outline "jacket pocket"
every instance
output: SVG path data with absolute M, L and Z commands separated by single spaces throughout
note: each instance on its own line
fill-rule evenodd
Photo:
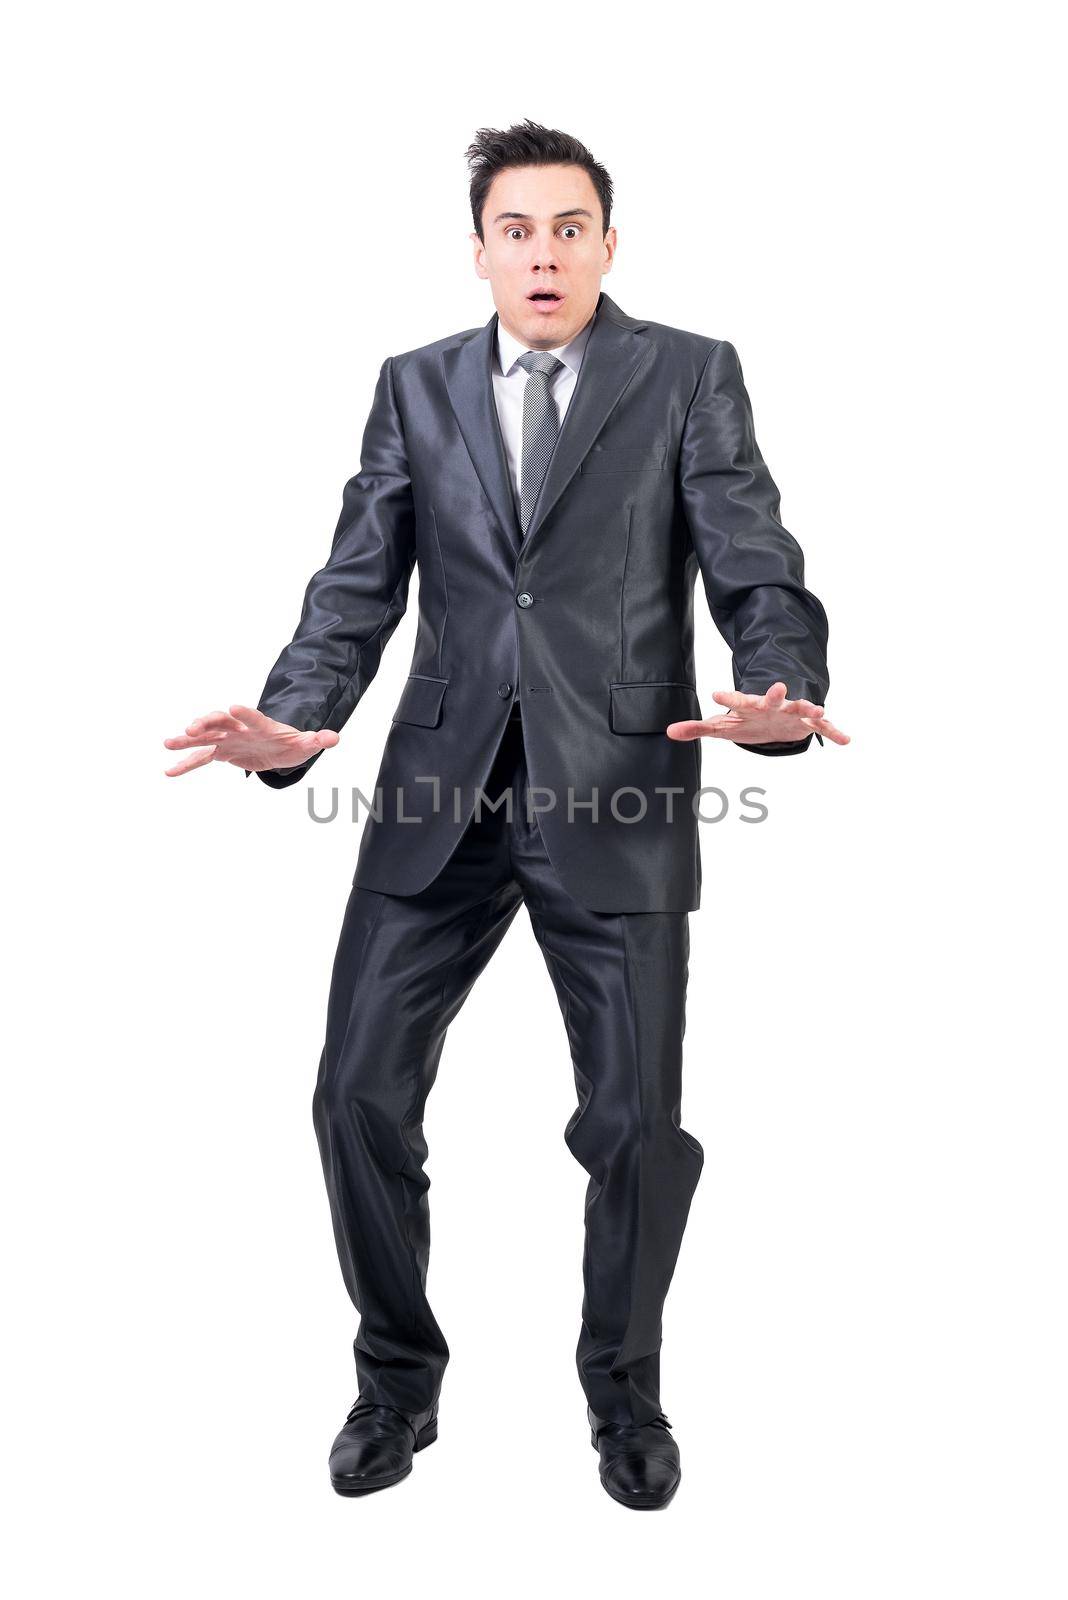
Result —
M 651 447 L 610 448 L 594 446 L 580 464 L 580 470 L 582 474 L 613 473 L 635 470 L 659 470 L 663 468 L 666 452 L 666 445 Z
M 393 716 L 393 721 L 427 727 L 437 727 L 441 721 L 444 695 L 449 680 L 413 674 L 408 678 Z
M 702 718 L 698 696 L 694 686 L 681 682 L 668 681 L 651 683 L 623 682 L 610 684 L 610 724 L 613 732 L 620 734 L 663 733 L 671 722 Z

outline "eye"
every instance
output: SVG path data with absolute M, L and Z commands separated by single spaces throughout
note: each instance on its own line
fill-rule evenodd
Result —
M 578 224 L 565 224 L 563 231 L 570 230 L 576 237 L 581 231 Z
M 513 226 L 507 230 L 506 237 L 510 237 L 517 234 L 521 234 L 526 230 L 524 230 L 518 226 Z

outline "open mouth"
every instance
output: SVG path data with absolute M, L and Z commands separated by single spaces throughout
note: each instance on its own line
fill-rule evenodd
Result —
M 533 291 L 527 298 L 529 303 L 544 312 L 553 310 L 562 304 L 564 296 L 556 291 L 550 290 Z

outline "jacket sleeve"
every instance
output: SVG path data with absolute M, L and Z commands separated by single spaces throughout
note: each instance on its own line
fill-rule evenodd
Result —
M 829 685 L 826 655 L 829 622 L 820 600 L 805 587 L 803 550 L 779 520 L 780 494 L 757 445 L 751 406 L 736 348 L 721 340 L 710 351 L 686 417 L 680 451 L 680 484 L 685 512 L 711 613 L 718 629 L 732 651 L 735 688 L 745 693 L 762 694 L 776 681 L 785 681 L 789 697 L 825 703 Z M 744 747 L 763 755 L 788 755 L 804 752 L 814 735 L 796 741 Z
M 271 670 L 257 706 L 261 712 L 302 731 L 340 731 L 378 670 L 383 650 L 405 610 L 415 557 L 414 504 L 403 430 L 394 390 L 392 357 L 382 365 L 362 444 L 360 472 L 345 485 L 342 508 L 328 561 L 309 581 L 297 630 Z M 257 773 L 269 787 L 282 788 L 301 780 L 322 751 L 298 767 Z

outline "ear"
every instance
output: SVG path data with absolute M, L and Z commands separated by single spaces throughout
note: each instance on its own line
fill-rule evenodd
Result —
M 468 236 L 474 247 L 474 262 L 476 273 L 482 279 L 488 279 L 490 275 L 485 265 L 485 247 L 477 232 L 472 231 Z

